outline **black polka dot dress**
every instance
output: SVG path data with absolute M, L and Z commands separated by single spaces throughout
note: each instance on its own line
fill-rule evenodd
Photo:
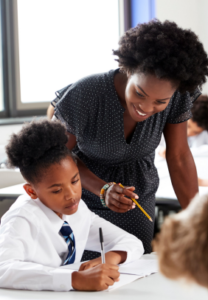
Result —
M 75 83 L 70 85 L 57 93 L 57 97 L 52 103 L 55 107 L 55 116 L 65 124 L 69 132 L 76 136 L 77 141 L 77 145 L 73 151 L 86 165 L 90 170 L 100 178 L 107 182 L 112 182 L 121 183 L 127 186 L 134 186 L 139 197 L 138 201 L 151 217 L 154 221 L 155 199 L 155 194 L 157 190 L 159 182 L 157 171 L 154 165 L 155 150 L 160 141 L 163 130 L 166 123 L 179 123 L 188 120 L 191 116 L 190 110 L 192 103 L 201 93 L 197 90 L 191 95 L 188 93 L 182 95 L 178 92 L 175 93 L 165 110 L 150 117 L 142 122 L 137 123 L 134 133 L 129 144 L 127 143 L 124 136 L 124 131 L 123 114 L 125 110 L 121 105 L 114 86 L 114 74 L 120 70 L 112 70 L 108 72 L 90 76 L 82 79 Z M 103 207 L 99 197 L 83 188 L 82 198 L 90 209 L 95 213 L 137 237 L 142 240 L 146 253 L 151 252 L 151 241 L 153 237 L 154 222 L 150 222 L 138 207 L 125 213 L 117 213 Z M 85 259 L 90 259 L 94 257 L 86 255 Z

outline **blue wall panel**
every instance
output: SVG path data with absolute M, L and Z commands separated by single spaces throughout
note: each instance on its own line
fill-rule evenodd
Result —
M 155 0 L 131 0 L 131 26 L 134 27 L 139 23 L 142 23 L 147 22 L 154 18 L 155 18 Z

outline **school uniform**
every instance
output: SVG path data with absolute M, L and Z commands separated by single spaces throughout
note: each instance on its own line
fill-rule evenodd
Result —
M 105 252 L 114 251 L 127 251 L 127 256 L 126 263 L 139 259 L 144 252 L 142 242 L 134 236 L 128 233 L 96 215 L 88 209 L 85 203 L 81 199 L 77 212 L 72 215 L 63 215 L 62 219 L 50 209 L 43 204 L 39 199 L 33 200 L 27 195 L 21 195 L 2 218 L 0 229 L 0 287 L 5 288 L 41 290 L 68 291 L 72 289 L 71 280 L 71 275 L 73 271 L 62 267 L 69 252 L 68 246 L 60 231 L 63 227 L 66 220 L 71 229 L 76 242 L 76 251 L 74 263 L 80 262 L 84 250 L 100 251 L 99 232 L 99 226 L 103 229 Z

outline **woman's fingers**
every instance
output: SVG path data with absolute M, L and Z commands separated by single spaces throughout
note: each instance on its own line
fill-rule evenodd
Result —
M 114 193 L 112 193 L 112 198 L 117 201 L 124 205 L 131 206 L 132 206 L 132 200 L 127 198 L 122 194 Z
M 127 211 L 132 208 L 132 200 L 131 203 L 130 205 L 123 204 L 121 201 L 115 200 L 117 199 L 112 198 L 110 202 L 110 204 L 120 209 Z M 120 197 L 119 198 L 120 200 Z
M 105 196 L 105 200 L 107 205 L 111 210 L 122 213 L 134 208 L 136 206 L 134 202 L 130 199 L 128 198 L 133 198 L 138 199 L 138 197 L 133 191 L 136 189 L 133 187 L 126 187 L 122 188 L 121 186 L 117 185 L 112 185 L 107 191 Z
M 109 204 L 108 206 L 112 211 L 120 213 L 125 213 L 131 209 L 122 209 L 117 207 L 112 204 Z
M 137 194 L 136 194 L 131 190 L 132 188 L 136 189 L 133 187 L 124 187 L 124 188 L 118 185 L 114 185 L 113 187 L 115 187 L 111 190 L 114 192 L 114 191 L 118 193 L 123 194 L 130 198 L 134 198 L 137 199 L 139 198 Z
M 132 191 L 131 188 L 132 188 L 136 189 L 133 187 L 125 187 L 124 186 L 123 191 L 122 193 L 128 197 L 131 198 L 138 199 L 139 198 L 137 194 Z

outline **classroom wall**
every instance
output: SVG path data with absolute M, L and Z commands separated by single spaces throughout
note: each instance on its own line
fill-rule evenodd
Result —
M 183 28 L 192 30 L 199 36 L 199 40 L 203 43 L 205 50 L 208 54 L 208 0 L 156 0 L 156 18 L 162 21 L 168 20 L 173 21 Z M 208 95 L 208 81 L 203 87 L 202 92 Z

